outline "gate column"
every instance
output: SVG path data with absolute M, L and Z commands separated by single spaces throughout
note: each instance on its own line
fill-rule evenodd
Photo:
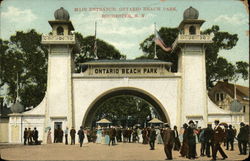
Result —
M 75 36 L 72 32 L 74 28 L 69 18 L 69 14 L 65 9 L 61 8 L 56 10 L 54 14 L 56 20 L 48 21 L 52 28 L 52 33 L 48 35 L 42 35 L 42 44 L 48 45 L 49 49 L 48 58 L 48 67 L 47 90 L 47 103 L 45 113 L 45 127 L 52 127 L 52 137 L 54 125 L 61 125 L 64 130 L 67 125 L 70 129 L 73 125 L 73 117 L 72 94 L 72 78 L 73 63 L 71 54 L 73 46 L 76 45 Z M 44 140 L 48 140 L 45 137 Z
M 190 7 L 184 11 L 183 17 L 183 21 L 180 23 L 179 28 L 180 32 L 178 36 L 173 45 L 173 50 L 177 50 L 178 56 L 178 72 L 182 73 L 181 89 L 180 104 L 181 110 L 180 108 L 181 121 L 182 123 L 186 122 L 191 119 L 198 122 L 198 126 L 204 126 L 207 122 L 207 100 L 206 79 L 205 56 L 205 44 L 212 43 L 212 37 L 209 35 L 204 35 L 200 33 L 200 26 L 206 21 L 198 19 L 199 12 L 195 8 Z

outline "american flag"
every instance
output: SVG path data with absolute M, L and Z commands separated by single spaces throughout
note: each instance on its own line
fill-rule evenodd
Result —
M 154 39 L 156 44 L 162 48 L 163 50 L 167 52 L 171 51 L 171 47 L 167 47 L 161 38 L 158 32 L 157 31 L 156 29 L 155 31 L 155 39 Z

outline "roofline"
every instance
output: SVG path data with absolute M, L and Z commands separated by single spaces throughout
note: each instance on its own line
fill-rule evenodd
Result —
M 229 85 L 234 85 L 246 88 L 250 88 L 249 87 L 237 84 L 235 84 L 223 81 L 219 80 L 217 83 L 219 82 L 224 83 L 231 84 Z
M 182 28 L 184 25 L 185 24 L 198 24 L 202 25 L 205 21 L 206 20 L 196 19 L 184 19 L 186 20 L 182 20 L 178 27 L 178 29 Z
M 148 64 L 159 65 L 165 65 L 170 66 L 173 64 L 170 62 L 121 62 L 123 61 L 119 62 L 115 62 L 116 61 L 112 62 L 92 62 L 78 63 L 81 65 L 122 65 L 126 64 L 133 65 L 143 65 L 147 64 L 148 66 Z
M 68 24 L 70 29 L 73 30 L 75 30 L 71 21 L 69 20 L 50 20 L 48 21 L 51 27 L 54 25 L 52 24 Z

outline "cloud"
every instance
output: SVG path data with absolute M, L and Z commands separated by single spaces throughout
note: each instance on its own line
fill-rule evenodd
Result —
M 131 48 L 137 46 L 137 44 L 127 42 L 123 41 L 116 42 L 110 41 L 108 41 L 109 43 L 120 49 L 126 49 Z
M 127 36 L 136 35 L 140 35 L 146 33 L 153 33 L 153 25 L 149 26 L 145 26 L 140 28 L 132 27 L 133 26 L 129 27 L 122 26 L 116 25 L 112 25 L 114 26 L 102 26 L 102 29 L 101 27 L 100 32 L 102 32 L 102 34 L 115 34 Z
M 18 23 L 16 22 L 25 23 L 29 23 L 35 20 L 36 18 L 37 20 L 37 16 L 29 9 L 22 10 L 18 8 L 10 6 L 9 6 L 6 12 L 2 12 L 2 17 L 9 20 L 10 22 L 14 22 Z
M 103 35 L 107 35 L 114 34 L 123 36 L 134 35 L 139 35 L 147 33 L 153 33 L 154 26 L 153 25 L 145 26 L 138 28 L 137 27 L 141 25 L 136 25 L 135 22 L 138 24 L 141 23 L 137 21 L 144 20 L 146 20 L 142 18 L 129 19 L 123 18 L 101 18 L 102 12 L 96 12 L 89 13 L 81 13 L 72 17 L 72 20 L 75 24 L 76 28 L 85 33 L 88 31 L 91 33 L 94 33 L 94 22 L 97 21 L 97 31 Z M 156 15 L 151 14 L 147 16 L 146 19 L 150 18 L 154 17 Z M 130 25 L 128 24 L 133 24 L 134 25 Z
M 149 19 L 153 19 L 156 15 L 152 14 L 148 14 L 143 18 L 102 18 L 102 14 L 106 12 L 80 12 L 82 13 L 77 13 L 72 16 L 71 19 L 75 27 L 76 31 L 81 33 L 85 36 L 90 35 L 95 35 L 95 21 L 97 21 L 97 38 L 101 39 L 115 46 L 118 50 L 127 55 L 127 58 L 135 58 L 135 53 L 139 53 L 139 42 L 147 36 L 154 33 L 154 25 L 153 23 L 146 25 L 144 21 Z
M 214 21 L 217 22 L 222 22 L 220 21 L 231 24 L 232 25 L 240 25 L 247 24 L 248 22 L 248 18 L 243 15 L 244 14 L 238 13 L 231 16 L 227 15 L 221 15 L 217 17 Z

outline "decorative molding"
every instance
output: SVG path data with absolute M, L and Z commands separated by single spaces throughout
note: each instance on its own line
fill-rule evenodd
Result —
M 178 36 L 172 45 L 172 48 L 175 49 L 178 44 L 184 44 L 182 43 L 193 44 L 197 44 L 212 43 L 213 36 L 209 35 L 189 35 L 179 34 Z
M 67 116 L 51 116 L 50 119 L 67 119 Z
M 74 44 L 76 43 L 75 39 L 75 35 L 49 35 L 43 34 L 42 37 L 42 44 Z
M 148 78 L 148 79 L 163 78 L 181 78 L 182 76 L 180 74 L 166 75 L 153 76 L 149 76 L 145 75 L 146 76 L 141 75 L 141 76 L 139 75 L 135 76 L 137 75 L 132 76 L 134 75 L 126 75 L 122 76 L 124 75 L 114 76 L 92 76 L 94 75 L 90 76 L 81 74 L 76 74 L 76 73 L 72 75 L 72 78 L 75 79 L 79 79 L 83 78 L 90 79 L 104 79 L 119 78 L 117 79 L 122 78 L 130 78 L 134 79 L 139 78 L 143 79 Z
M 187 118 L 203 118 L 203 115 L 186 115 Z
M 244 113 L 242 112 L 229 112 L 227 113 L 208 113 L 208 116 L 223 115 L 244 115 Z
M 27 114 L 17 113 L 14 113 L 7 115 L 11 117 L 17 116 L 21 116 L 19 117 L 25 116 L 34 117 L 32 116 L 37 117 L 43 117 L 46 115 L 42 114 Z

